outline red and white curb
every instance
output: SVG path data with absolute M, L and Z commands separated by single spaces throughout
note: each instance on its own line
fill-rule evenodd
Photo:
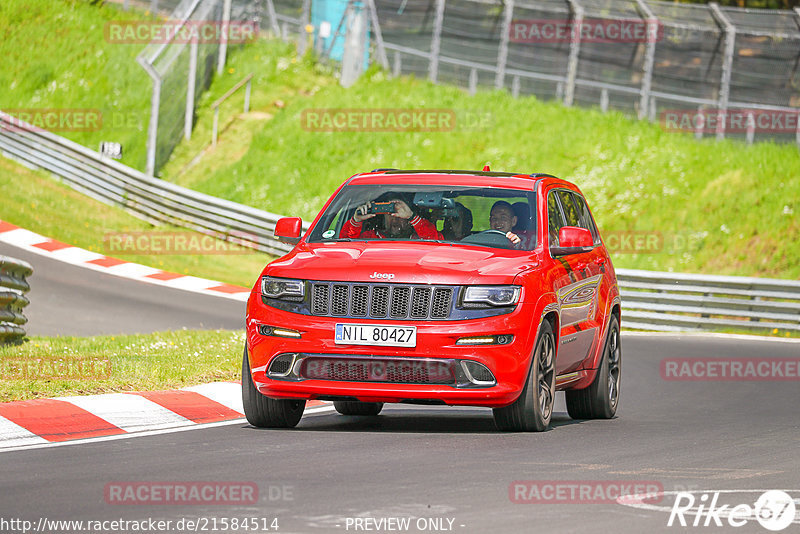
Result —
M 63 243 L 40 235 L 7 222 L 0 220 L 0 241 L 52 259 L 95 270 L 116 276 L 193 292 L 223 297 L 246 302 L 250 289 L 242 287 L 201 278 L 164 271 L 159 269 L 114 258 Z
M 120 436 L 136 433 L 149 433 L 160 430 L 181 430 L 207 424 L 241 420 L 244 414 L 241 397 L 241 385 L 235 382 L 218 382 L 171 390 L 52 398 L 0 403 L 0 451 L 93 438 Z M 330 404 L 320 401 L 308 401 L 306 406 L 310 408 Z

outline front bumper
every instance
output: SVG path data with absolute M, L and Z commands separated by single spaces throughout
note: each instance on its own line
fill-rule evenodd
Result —
M 454 321 L 389 321 L 323 317 L 297 314 L 266 306 L 257 297 L 248 301 L 247 324 L 247 341 L 253 382 L 260 393 L 272 398 L 323 399 L 348 398 L 368 402 L 407 402 L 494 407 L 506 406 L 517 399 L 526 381 L 538 323 L 533 304 L 522 302 L 509 314 L 477 319 Z M 457 371 L 461 361 L 470 360 L 486 366 L 495 377 L 495 385 L 479 386 L 458 379 L 452 384 L 378 382 L 372 381 L 327 380 L 310 378 L 271 378 L 266 371 L 275 357 L 293 352 L 303 357 L 309 356 L 359 360 L 372 359 L 451 362 Z M 417 342 L 415 347 L 409 348 L 336 344 L 333 339 L 336 323 L 362 323 L 417 327 Z M 492 345 L 456 345 L 457 340 L 466 336 L 513 335 L 511 343 Z M 260 325 L 295 329 L 302 337 L 295 339 L 263 335 L 259 332 Z

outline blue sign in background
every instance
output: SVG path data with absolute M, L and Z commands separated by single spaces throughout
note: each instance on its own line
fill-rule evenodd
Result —
M 311 23 L 315 29 L 315 39 L 322 39 L 322 51 L 326 51 L 334 38 L 336 30 L 346 13 L 348 0 L 314 0 L 311 4 Z M 341 61 L 343 57 L 345 36 L 347 28 L 347 20 L 342 23 L 340 30 L 340 36 L 336 39 L 330 54 L 331 59 Z M 318 33 L 321 23 L 326 21 L 331 24 L 330 35 L 325 38 L 320 38 Z M 365 11 L 365 5 L 360 2 L 354 2 L 354 12 Z M 364 12 L 367 26 L 367 43 L 370 37 L 369 18 L 368 13 Z M 364 68 L 368 68 L 369 60 L 369 46 L 365 50 L 365 59 Z

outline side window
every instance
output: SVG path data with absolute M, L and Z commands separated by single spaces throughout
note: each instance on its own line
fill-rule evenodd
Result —
M 548 229 L 550 244 L 550 246 L 559 246 L 558 237 L 559 230 L 566 225 L 563 218 L 555 191 L 551 191 L 548 195 Z
M 582 227 L 579 212 L 573 200 L 573 195 L 571 192 L 564 190 L 559 190 L 558 193 L 566 220 L 566 225 L 569 226 Z
M 587 229 L 591 232 L 595 245 L 600 245 L 600 239 L 598 230 L 584 199 L 579 195 L 573 192 L 573 198 L 579 214 L 581 223 L 580 226 Z

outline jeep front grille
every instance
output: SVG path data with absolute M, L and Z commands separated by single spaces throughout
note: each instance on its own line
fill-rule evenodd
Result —
M 447 319 L 450 315 L 455 287 L 449 286 L 411 285 L 397 284 L 372 284 L 337 282 L 311 282 L 311 302 L 310 307 L 312 315 L 342 317 L 356 317 L 390 319 Z

